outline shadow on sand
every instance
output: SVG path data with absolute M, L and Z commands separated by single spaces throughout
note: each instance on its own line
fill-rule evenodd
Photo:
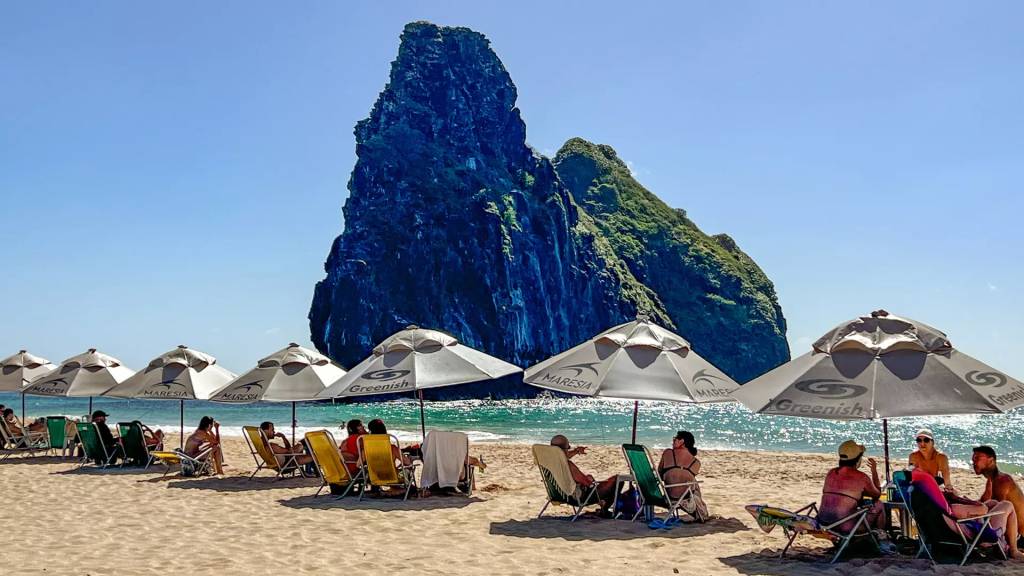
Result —
M 314 491 L 319 484 L 319 480 L 299 477 L 292 477 L 280 479 L 268 476 L 258 476 L 250 480 L 248 475 L 220 476 L 209 476 L 197 478 L 185 478 L 177 475 L 172 477 L 172 481 L 166 485 L 170 488 L 196 490 L 210 490 L 220 492 L 240 492 L 281 489 L 295 489 L 302 488 Z
M 11 465 L 50 465 L 63 463 L 77 466 L 79 461 L 77 457 L 61 458 L 60 456 L 48 455 L 36 455 L 30 456 L 15 454 L 4 460 L 0 464 L 4 466 Z
M 657 530 L 650 529 L 645 522 L 630 522 L 626 520 L 612 520 L 582 517 L 575 522 L 570 522 L 568 517 L 547 516 L 526 520 L 511 520 L 491 523 L 489 534 L 533 539 L 544 538 L 555 538 L 573 541 L 593 541 L 628 540 L 650 538 L 665 538 L 672 539 L 696 537 L 719 533 L 731 533 L 750 529 L 739 520 L 734 518 L 716 518 L 704 523 L 684 523 L 668 530 L 661 529 Z
M 300 509 L 378 510 L 387 512 L 394 511 L 424 511 L 444 509 L 456 509 L 463 508 L 475 503 L 484 501 L 474 496 L 470 497 L 456 495 L 446 496 L 433 496 L 425 498 L 419 498 L 412 496 L 404 502 L 400 497 L 380 497 L 366 496 L 360 501 L 357 495 L 352 495 L 336 500 L 334 496 L 322 494 L 315 499 L 312 494 L 304 496 L 279 500 L 280 504 L 286 507 Z

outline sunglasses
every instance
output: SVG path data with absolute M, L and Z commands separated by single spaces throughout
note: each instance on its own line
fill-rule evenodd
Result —
M 932 442 L 932 439 L 924 437 L 919 437 L 914 440 L 918 443 L 928 443 Z

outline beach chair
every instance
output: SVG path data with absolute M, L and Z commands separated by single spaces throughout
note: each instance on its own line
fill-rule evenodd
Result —
M 7 422 L 2 418 L 0 418 L 0 433 L 3 437 L 4 455 L 0 461 L 5 460 L 15 454 L 22 454 L 27 453 L 32 456 L 37 452 L 44 452 L 48 450 L 48 438 L 46 432 L 32 432 L 28 430 L 26 426 L 22 426 L 23 433 L 17 434 L 13 433 Z
M 124 453 L 124 458 L 122 461 L 122 467 L 127 465 L 140 466 L 145 470 L 153 463 L 154 459 L 146 442 L 143 428 L 141 422 L 137 421 L 127 422 L 118 423 L 118 427 Z
M 70 420 L 64 416 L 47 416 L 46 421 L 48 437 L 48 450 L 55 453 L 59 450 L 62 458 L 66 456 L 69 448 L 74 443 L 75 434 L 68 434 Z
M 336 499 L 344 498 L 356 485 L 362 486 L 364 472 L 361 468 L 353 477 L 341 458 L 338 446 L 330 432 L 323 430 L 306 432 L 305 439 L 321 477 L 322 483 L 313 497 L 318 497 L 323 488 L 328 488 L 332 485 L 340 487 L 343 491 Z
M 749 505 L 745 507 L 765 534 L 770 532 L 777 526 L 781 526 L 788 541 L 778 558 L 783 558 L 797 537 L 803 535 L 810 536 L 830 541 L 837 550 L 829 563 L 836 563 L 852 541 L 860 538 L 869 537 L 877 550 L 880 552 L 880 546 L 878 541 L 867 522 L 867 515 L 872 506 L 862 506 L 847 516 L 829 524 L 823 524 L 817 519 L 818 513 L 817 504 L 813 502 L 793 512 L 765 505 Z M 853 528 L 846 533 L 839 531 L 838 527 L 849 521 L 855 521 Z
M 118 455 L 118 450 L 110 452 L 101 440 L 100 434 L 94 423 L 82 422 L 76 424 L 77 433 L 83 448 L 84 454 L 78 469 L 81 469 L 86 464 L 91 461 L 101 468 L 105 468 L 111 465 L 116 459 Z
M 999 536 L 991 527 L 991 518 L 1005 514 L 1002 512 L 993 512 L 969 518 L 961 519 L 954 518 L 947 507 L 943 509 L 921 490 L 916 490 L 912 482 L 913 476 L 909 471 L 898 471 L 893 474 L 893 481 L 900 498 L 907 503 L 910 517 L 917 527 L 919 546 L 917 557 L 927 556 L 934 565 L 941 548 L 955 550 L 959 565 L 963 566 L 977 550 L 990 554 L 994 549 L 997 555 L 1006 560 L 1007 556 L 1000 542 Z M 949 524 L 956 526 L 955 531 Z
M 364 477 L 367 485 L 377 487 L 396 487 L 404 490 L 403 501 L 407 499 L 410 492 L 415 485 L 414 466 L 405 466 L 393 455 L 392 446 L 400 446 L 397 438 L 389 434 L 366 434 L 360 436 L 357 440 L 359 459 L 363 466 L 365 473 Z M 359 491 L 361 499 L 366 489 Z
M 452 488 L 461 493 L 471 497 L 475 481 L 474 472 L 475 468 L 466 463 L 469 450 L 469 439 L 465 433 L 433 430 L 427 433 L 421 448 L 423 463 L 421 474 L 421 486 L 426 489 L 436 485 L 440 488 Z
M 177 448 L 172 451 L 153 451 L 149 453 L 154 462 L 161 464 L 165 467 L 164 476 L 168 474 L 174 465 L 180 466 L 182 476 L 197 476 L 208 475 L 212 473 L 212 463 L 209 457 L 213 450 L 212 446 L 194 457 L 188 455 L 183 451 Z M 191 472 L 186 474 L 189 469 Z
M 682 511 L 701 523 L 707 520 L 697 503 L 699 485 L 696 481 L 666 485 L 661 477 L 655 471 L 651 454 L 645 446 L 637 444 L 622 444 L 622 450 L 640 496 L 640 505 L 631 520 L 635 521 L 646 507 L 660 507 L 668 510 L 668 518 L 679 519 L 678 512 Z M 684 491 L 677 499 L 670 498 L 668 488 L 686 487 Z
M 297 457 L 304 455 L 301 451 L 287 454 L 275 454 L 270 447 L 269 442 L 262 430 L 258 427 L 252 426 L 243 426 L 243 434 L 249 447 L 252 456 L 256 463 L 257 467 L 250 477 L 252 480 L 261 469 L 267 469 L 275 472 L 275 479 L 282 479 L 287 475 L 292 476 L 297 472 L 302 472 L 301 467 L 297 462 Z
M 562 504 L 570 506 L 573 511 L 571 521 L 575 521 L 583 512 L 585 507 L 590 505 L 599 504 L 596 484 L 588 489 L 576 483 L 572 476 L 567 457 L 564 450 L 556 446 L 536 444 L 532 447 L 533 458 L 538 468 L 547 493 L 547 500 L 538 515 L 539 519 L 550 504 Z

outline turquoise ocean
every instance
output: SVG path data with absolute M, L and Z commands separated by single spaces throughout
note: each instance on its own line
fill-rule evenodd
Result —
M 641 401 L 638 425 L 638 441 L 652 447 L 666 447 L 676 430 L 686 429 L 694 433 L 701 448 L 831 453 L 844 439 L 853 438 L 867 446 L 870 454 L 881 456 L 883 439 L 881 420 L 848 422 L 756 415 L 737 403 L 698 405 Z M 616 445 L 630 440 L 633 403 L 629 401 L 574 398 L 542 398 L 526 400 L 468 400 L 425 403 L 426 428 L 465 431 L 474 442 L 544 443 L 555 433 L 564 433 L 577 445 Z M 1024 409 L 1001 415 L 955 416 L 893 419 L 889 423 L 892 461 L 901 462 L 912 449 L 915 430 L 927 426 L 935 432 L 939 448 L 949 454 L 955 465 L 966 466 L 974 445 L 987 444 L 996 448 L 1000 462 L 1024 467 Z M 376 403 L 334 404 L 327 402 L 297 404 L 298 434 L 327 427 L 340 440 L 345 434 L 338 428 L 349 418 L 382 418 L 402 441 L 419 440 L 419 404 L 412 399 Z M 221 423 L 223 434 L 241 435 L 241 426 L 271 420 L 287 434 L 291 418 L 291 404 L 266 403 L 235 405 L 196 401 L 185 401 L 185 430 L 192 431 L 202 416 L 211 415 Z M 93 406 L 109 412 L 111 422 L 137 420 L 176 433 L 179 423 L 179 402 L 171 401 L 94 398 Z M 26 413 L 30 416 L 61 415 L 82 416 L 88 411 L 88 398 L 58 398 L 26 396 Z M 21 412 L 21 395 L 0 392 L 0 402 Z

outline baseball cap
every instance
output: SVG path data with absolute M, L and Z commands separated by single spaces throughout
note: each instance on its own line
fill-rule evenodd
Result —
M 853 460 L 861 456 L 865 450 L 865 446 L 856 443 L 853 439 L 843 442 L 838 449 L 838 455 L 843 460 Z
M 93 412 L 92 417 L 94 419 L 98 417 L 106 417 L 109 415 L 108 414 L 101 410 L 97 410 Z

